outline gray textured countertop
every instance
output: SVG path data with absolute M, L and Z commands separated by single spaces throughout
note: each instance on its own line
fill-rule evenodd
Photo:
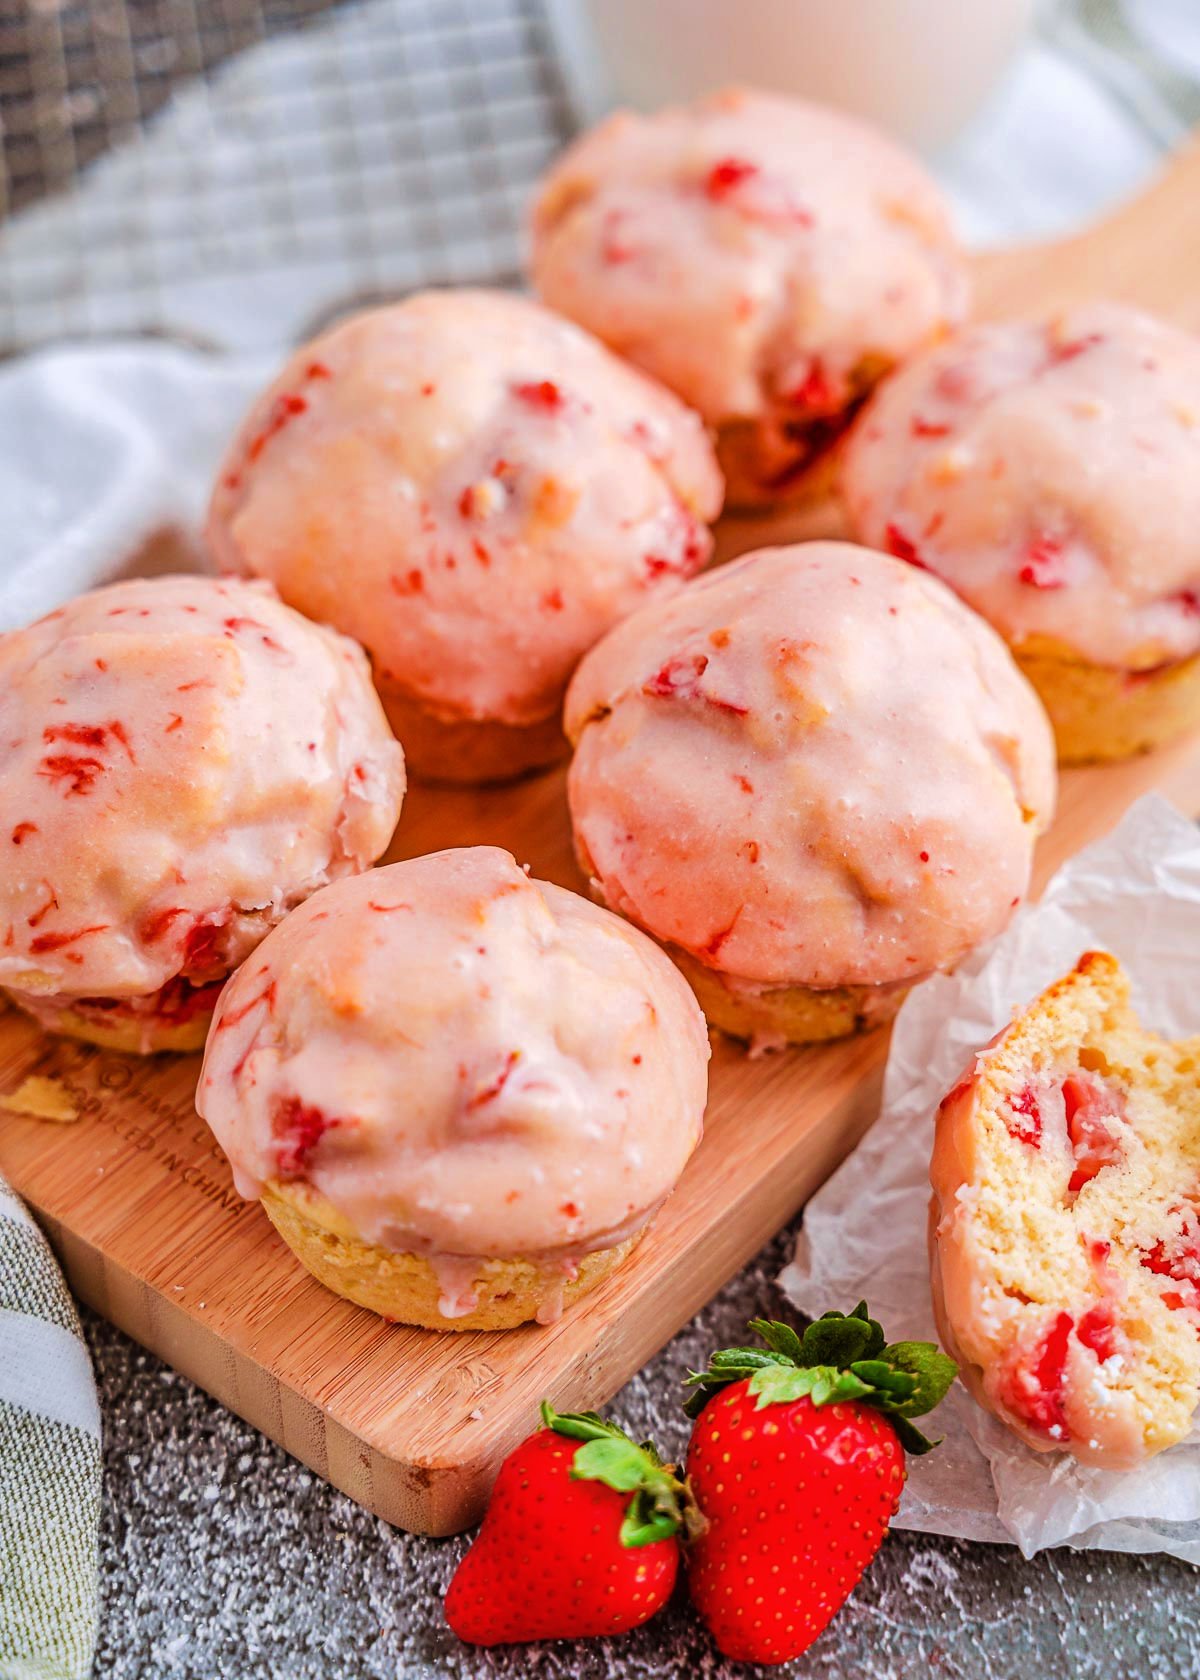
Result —
M 624 1640 L 479 1652 L 460 1646 L 442 1623 L 439 1601 L 466 1540 L 436 1541 L 403 1534 L 356 1507 L 262 1436 L 103 1322 L 86 1315 L 104 1412 L 106 1474 L 102 1552 L 103 1611 L 95 1680 L 489 1680 L 607 1680 L 676 1674 L 722 1680 L 756 1671 L 722 1662 L 682 1603 Z M 1200 1675 L 1200 1603 L 1194 1570 L 1173 1560 L 1055 1551 L 1026 1564 L 1015 1550 L 895 1533 L 846 1608 L 808 1656 L 777 1674 L 875 1680 L 930 1674 L 994 1680 L 1186 1680 Z M 686 1368 L 717 1343 L 739 1337 L 748 1315 L 785 1308 L 772 1283 L 791 1245 L 781 1236 L 615 1400 L 612 1410 L 636 1434 L 652 1434 L 666 1451 L 679 1452 L 685 1437 L 676 1384 Z

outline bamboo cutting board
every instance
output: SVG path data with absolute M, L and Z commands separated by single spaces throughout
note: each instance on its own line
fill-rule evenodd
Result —
M 0 1101 L 33 1074 L 54 1079 L 80 1118 L 67 1125 L 11 1113 L 0 1115 L 0 1169 L 38 1213 L 79 1296 L 358 1501 L 401 1527 L 442 1535 L 476 1520 L 499 1460 L 530 1427 L 543 1394 L 563 1409 L 602 1404 L 787 1220 L 846 1153 L 875 1115 L 887 1033 L 754 1061 L 717 1036 L 706 1137 L 650 1235 L 625 1267 L 555 1325 L 498 1333 L 439 1334 L 392 1326 L 324 1291 L 294 1260 L 256 1205 L 238 1200 L 225 1161 L 192 1108 L 198 1057 L 141 1060 L 48 1039 L 12 1011 L 0 1016 Z M 990 255 L 976 264 L 983 313 L 1011 313 L 1099 293 L 1139 302 L 1194 328 L 1200 326 L 1200 151 L 1192 149 L 1143 197 L 1100 226 L 1069 242 Z M 390 857 L 485 841 L 506 846 L 538 875 L 580 888 L 571 858 L 561 771 L 499 792 L 411 790 Z M 1038 883 L 1079 846 L 1108 829 L 1135 797 L 1157 786 L 1190 812 L 1200 814 L 1200 740 L 1118 767 L 1073 772 L 1064 777 L 1059 818 L 1038 852 Z M 727 521 L 720 536 L 722 556 L 780 537 L 837 528 L 829 509 L 782 523 Z

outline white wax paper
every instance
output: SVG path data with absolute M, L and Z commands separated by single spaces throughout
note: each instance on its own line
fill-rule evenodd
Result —
M 1136 1005 L 1145 1024 L 1173 1038 L 1200 1032 L 1200 991 L 1194 956 L 1200 948 L 1200 830 L 1158 795 L 1135 804 L 1114 831 L 1076 856 L 1053 878 L 1038 904 L 1023 909 L 1002 937 L 966 961 L 953 976 L 936 976 L 910 993 L 894 1027 L 879 1119 L 860 1146 L 808 1204 L 794 1259 L 779 1280 L 792 1301 L 808 1314 L 866 1299 L 892 1339 L 936 1338 L 929 1284 L 926 1236 L 933 1115 L 942 1097 L 982 1046 L 1043 988 L 1067 972 L 1087 948 L 1108 948 L 1122 961 L 1132 979 Z M 895 1526 L 982 1540 L 1015 1542 L 1027 1556 L 1057 1544 L 1144 1553 L 1165 1552 L 1200 1564 L 1200 1432 L 1137 1469 L 1120 1473 L 1083 1467 L 1063 1453 L 1038 1454 L 1021 1442 L 956 1385 L 926 1427 L 946 1439 L 934 1452 L 909 1462 L 909 1480 Z

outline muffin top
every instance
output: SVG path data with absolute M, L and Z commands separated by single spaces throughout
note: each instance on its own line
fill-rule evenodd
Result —
M 884 368 L 964 313 L 966 273 L 939 191 L 917 161 L 877 132 L 834 110 L 743 89 L 730 90 L 646 117 L 621 111 L 575 142 L 545 177 L 533 210 L 533 277 L 540 296 L 674 389 L 711 422 L 765 415 L 782 405 L 801 415 L 842 408 Z
M 698 570 L 712 549 L 707 523 L 721 509 L 722 481 L 703 425 L 676 398 L 618 360 L 585 333 L 521 297 L 478 291 L 429 292 L 352 318 L 298 352 L 248 415 L 223 464 L 212 499 L 207 538 L 221 567 L 269 577 L 291 605 L 362 640 L 382 681 L 449 720 L 490 719 L 521 726 L 553 716 L 578 657 L 617 619 Z
M 709 1049 L 704 1022 L 690 991 L 669 960 L 641 933 L 574 893 L 528 877 L 502 849 L 481 847 L 444 851 L 388 866 L 315 895 L 272 933 L 221 994 L 196 1100 L 249 1196 L 270 1180 L 305 1180 L 325 1196 L 365 1240 L 401 1251 L 501 1257 L 608 1247 L 632 1232 L 671 1190 L 700 1135 Z
M 568 787 L 577 843 L 608 904 L 708 965 L 749 983 L 822 987 L 906 981 L 947 965 L 1002 927 L 1028 884 L 1033 839 L 1049 820 L 1055 789 L 1054 747 L 1046 714 L 999 638 L 938 582 L 886 556 L 846 544 L 822 542 L 758 552 L 704 576 L 672 601 L 649 607 L 613 631 L 582 663 L 568 693 L 565 725 L 576 746 Z
M 360 648 L 284 607 L 267 584 L 173 576 L 123 582 L 82 595 L 30 626 L 0 637 L 0 786 L 4 787 L 0 869 L 0 984 L 31 993 L 124 998 L 152 993 L 177 976 L 210 980 L 236 964 L 289 905 L 333 878 L 365 868 L 384 850 L 395 826 L 404 792 L 403 755 L 386 724 Z
M 1047 321 L 1021 321 L 975 326 L 910 363 L 882 386 L 851 436 L 843 469 L 843 490 L 855 531 L 862 540 L 936 572 L 1021 650 L 1075 654 L 1095 664 L 1144 669 L 1200 651 L 1200 339 L 1128 307 L 1101 303 L 1072 308 Z

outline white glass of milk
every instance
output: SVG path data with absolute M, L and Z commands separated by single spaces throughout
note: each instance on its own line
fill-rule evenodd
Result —
M 920 150 L 930 152 L 950 140 L 977 110 L 1029 29 L 1038 0 L 552 0 L 551 14 L 573 88 L 588 119 L 617 102 L 646 110 L 738 82 L 830 103 L 868 118 Z

